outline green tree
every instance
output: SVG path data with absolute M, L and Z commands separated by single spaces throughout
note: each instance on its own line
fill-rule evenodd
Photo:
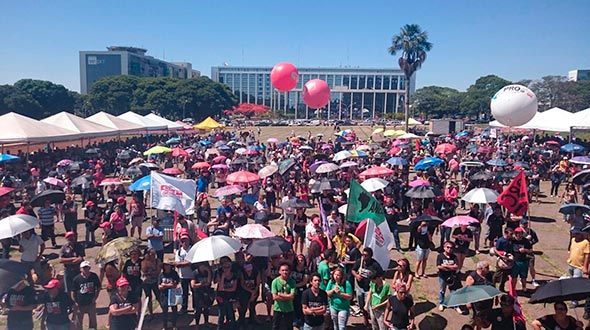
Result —
M 395 55 L 401 51 L 401 55 L 397 61 L 406 78 L 405 89 L 405 108 L 404 106 L 405 129 L 407 132 L 408 128 L 411 78 L 415 72 L 419 69 L 426 59 L 427 52 L 431 50 L 433 46 L 428 40 L 427 32 L 422 30 L 420 26 L 416 24 L 408 24 L 402 27 L 399 35 L 395 35 L 392 39 L 392 43 L 388 50 L 391 55 Z
M 63 111 L 67 111 L 72 112 L 74 107 L 75 100 L 71 92 L 62 85 L 55 84 L 49 81 L 26 79 L 18 80 L 14 85 L 14 87 L 31 96 L 40 106 L 39 111 L 29 113 L 30 117 L 37 119 L 41 119 Z
M 29 94 L 11 85 L 0 85 L 0 115 L 2 115 L 11 112 L 15 112 L 25 116 L 32 117 L 38 115 L 41 111 L 41 105 Z
M 141 78 L 133 76 L 122 76 L 112 76 L 103 78 L 95 82 L 89 93 L 89 102 L 93 113 L 104 111 L 114 115 L 119 115 L 131 110 L 131 106 L 134 98 L 134 91 L 136 90 L 138 82 Z
M 458 113 L 461 102 L 464 95 L 460 92 L 458 90 L 446 87 L 434 86 L 427 86 L 417 90 L 412 99 L 412 108 L 413 112 L 423 114 L 427 117 L 442 118 L 450 116 Z
M 566 99 L 568 99 L 567 95 L 568 93 L 567 78 L 564 76 L 544 76 L 540 80 L 532 82 L 529 86 L 536 96 L 538 101 L 539 111 L 544 111 L 554 107 L 561 106 L 567 103 Z
M 491 97 L 504 86 L 511 84 L 511 82 L 495 75 L 488 75 L 483 77 L 478 78 L 475 83 L 468 88 L 460 105 L 461 113 L 469 115 L 483 115 L 490 116 L 490 105 Z

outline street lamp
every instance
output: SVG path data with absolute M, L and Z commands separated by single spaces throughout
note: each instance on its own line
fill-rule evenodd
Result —
M 183 109 L 182 118 L 181 120 L 184 120 L 186 118 L 185 113 L 185 109 L 186 103 L 189 101 L 185 98 L 182 98 L 181 101 L 183 105 Z

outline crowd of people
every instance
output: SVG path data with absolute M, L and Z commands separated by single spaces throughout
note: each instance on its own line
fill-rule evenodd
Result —
M 353 131 L 336 131 L 337 137 L 289 134 L 285 139 L 259 140 L 261 132 L 227 130 L 200 136 L 180 136 L 174 144 L 191 151 L 179 157 L 164 153 L 133 161 L 153 145 L 166 143 L 170 135 L 95 143 L 87 147 L 49 148 L 31 154 L 17 153 L 24 161 L 19 164 L 6 164 L 2 170 L 2 186 L 18 188 L 0 197 L 0 213 L 3 218 L 15 214 L 35 215 L 40 221 L 40 233 L 35 228 L 21 234 L 18 239 L 2 239 L 3 258 L 11 259 L 11 245 L 18 244 L 21 261 L 32 269 L 29 277 L 13 286 L 1 299 L 8 315 L 7 329 L 33 329 L 33 313 L 49 329 L 70 329 L 71 322 L 80 330 L 88 317 L 88 328 L 97 329 L 97 301 L 106 278 L 110 330 L 136 328 L 145 298 L 150 298 L 144 323 L 155 319 L 153 299 L 158 302 L 162 313 L 158 318 L 164 329 L 176 329 L 180 315 L 192 314 L 196 326 L 215 326 L 220 329 L 244 329 L 269 322 L 273 329 L 347 329 L 350 316 L 361 317 L 365 327 L 376 330 L 416 328 L 415 298 L 411 294 L 416 282 L 436 275 L 439 284 L 438 311 L 444 311 L 447 294 L 467 285 L 492 285 L 507 293 L 506 281 L 526 295 L 529 277 L 533 288 L 539 286 L 535 269 L 535 246 L 540 238 L 531 227 L 528 215 L 513 215 L 496 202 L 468 205 L 460 198 L 474 188 L 488 188 L 499 193 L 521 169 L 526 171 L 530 203 L 538 202 L 541 180 L 551 180 L 551 198 L 568 203 L 590 203 L 587 190 L 567 181 L 583 167 L 570 163 L 559 150 L 560 139 L 548 137 L 532 138 L 514 135 L 498 140 L 480 132 L 399 141 L 388 138 L 360 140 Z M 371 193 L 382 205 L 393 239 L 396 259 L 392 267 L 378 263 L 358 232 L 358 224 L 348 221 L 340 209 L 347 204 L 349 182 L 372 165 L 391 168 L 387 186 Z M 183 169 L 182 177 L 196 180 L 194 215 L 178 217 L 170 253 L 166 253 L 165 230 L 160 223 L 162 213 L 148 218 L 146 195 L 141 191 L 130 192 L 123 183 L 103 184 L 110 178 L 133 181 L 149 173 L 140 165 L 130 163 Z M 193 263 L 186 257 L 192 246 L 204 237 L 212 235 L 234 236 L 234 230 L 249 223 L 261 224 L 293 245 L 279 255 L 255 256 L 244 250 L 216 261 Z M 513 321 L 515 298 L 506 293 L 498 298 L 456 307 L 458 313 L 472 315 L 466 328 L 525 329 L 524 321 Z M 571 277 L 587 276 L 590 251 L 582 207 L 564 218 L 572 227 L 568 264 Z M 131 250 L 124 260 L 111 260 L 94 268 L 85 251 L 119 237 L 136 237 L 147 243 Z M 244 185 L 244 193 L 219 197 L 219 206 L 213 211 L 211 193 L 227 184 L 227 174 L 241 170 L 256 173 L 269 164 L 277 167 L 276 172 Z M 565 303 L 555 303 L 555 313 L 531 322 L 535 329 L 580 329 L 581 323 L 568 316 Z M 63 203 L 45 200 L 39 208 L 32 207 L 31 199 L 50 188 L 65 192 Z M 476 220 L 450 229 L 439 224 L 462 213 Z M 413 186 L 428 186 L 435 197 L 413 198 L 405 195 Z M 487 252 L 491 255 L 477 262 L 474 270 L 465 269 L 465 258 Z M 333 161 L 341 167 L 338 171 L 315 173 L 316 166 Z M 60 249 L 56 270 L 45 258 L 49 248 Z M 335 162 L 335 155 L 346 150 L 365 151 Z M 412 166 L 422 160 L 436 157 L 440 162 L 424 168 Z M 56 225 L 63 228 L 66 243 L 59 247 L 56 240 Z M 303 207 L 283 206 L 294 198 L 311 204 Z M 435 255 L 436 274 L 427 272 L 431 252 Z M 215 304 L 218 318 L 216 326 L 208 319 Z M 409 242 L 400 241 L 400 231 L 409 231 Z M 585 306 L 584 320 L 590 317 L 590 299 Z M 257 303 L 264 303 L 266 311 L 258 316 Z M 42 285 L 44 291 L 35 290 L 34 284 Z M 453 146 L 440 152 L 442 144 Z M 211 166 L 194 166 L 206 162 Z

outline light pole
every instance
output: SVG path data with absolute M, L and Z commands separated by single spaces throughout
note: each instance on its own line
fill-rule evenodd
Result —
M 188 101 L 186 98 L 182 98 L 181 101 L 183 105 L 183 108 L 182 119 L 180 120 L 184 120 L 186 118 L 185 114 L 185 110 L 186 104 Z

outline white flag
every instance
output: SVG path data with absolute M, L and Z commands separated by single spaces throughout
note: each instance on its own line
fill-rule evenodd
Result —
M 378 226 L 375 221 L 371 219 L 367 219 L 366 229 L 364 242 L 364 246 L 373 249 L 373 257 L 381 266 L 385 270 L 389 268 L 390 260 L 390 251 L 393 247 L 393 236 L 389 228 L 387 221 L 382 221 Z
M 196 183 L 194 180 L 182 179 L 160 174 L 152 170 L 151 177 L 151 206 L 158 209 L 165 210 L 175 211 L 182 215 L 190 214 L 190 212 L 194 210 L 194 198 L 196 191 Z

